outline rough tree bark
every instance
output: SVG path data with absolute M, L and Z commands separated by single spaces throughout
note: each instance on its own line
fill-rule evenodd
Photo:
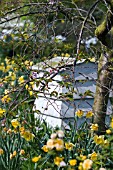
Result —
M 111 71 L 111 66 L 113 69 L 113 62 L 112 64 L 113 58 L 113 39 L 112 35 L 113 17 L 113 0 L 108 0 L 106 1 L 109 5 L 109 8 L 107 12 L 107 14 L 104 20 L 97 28 L 95 32 L 95 34 L 101 43 L 102 45 L 102 51 L 101 56 L 99 60 L 98 69 L 98 79 L 96 87 L 96 91 L 95 95 L 93 108 L 94 112 L 94 123 L 97 123 L 99 126 L 98 134 L 102 134 L 104 133 L 106 129 L 105 120 L 109 95 L 110 90 L 112 82 L 113 74 Z M 110 40 L 112 39 L 112 41 Z

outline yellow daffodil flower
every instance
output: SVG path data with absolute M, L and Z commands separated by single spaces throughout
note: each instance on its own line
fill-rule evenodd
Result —
M 0 117 L 3 117 L 4 113 L 5 115 L 6 110 L 1 108 L 0 109 Z
M 17 119 L 13 119 L 11 122 L 12 126 L 15 128 L 17 128 L 20 124 L 18 120 Z
M 54 160 L 55 165 L 59 166 L 60 165 L 60 161 L 61 163 L 64 158 L 62 157 L 55 157 Z
M 69 163 L 71 166 L 75 166 L 77 163 L 76 159 L 71 159 L 70 161 L 69 159 Z
M 72 150 L 74 145 L 73 143 L 65 143 L 65 148 L 68 150 Z
M 32 162 L 36 163 L 36 162 L 40 161 L 38 160 L 42 158 L 41 157 L 40 154 L 38 157 L 34 157 L 32 158 Z
M 86 114 L 86 118 L 91 118 L 93 116 L 93 112 L 92 111 L 88 111 Z
M 98 124 L 92 124 L 90 128 L 91 128 L 92 131 L 98 131 Z
M 83 116 L 84 112 L 82 110 L 78 110 L 78 112 L 77 110 L 75 114 L 80 118 Z

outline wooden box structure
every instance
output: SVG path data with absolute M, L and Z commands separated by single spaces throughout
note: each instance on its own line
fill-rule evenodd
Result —
M 41 113 L 39 114 L 35 113 L 35 117 L 39 118 L 42 120 L 44 119 L 49 125 L 53 127 L 58 126 L 68 127 L 70 121 L 71 122 L 73 123 L 73 119 L 77 110 L 83 110 L 84 114 L 88 111 L 92 110 L 92 106 L 94 101 L 94 96 L 96 88 L 97 72 L 98 63 L 93 62 L 89 61 L 83 60 L 77 62 L 75 67 L 73 69 L 73 64 L 74 60 L 71 58 L 67 58 L 57 57 L 47 61 L 49 62 L 44 65 L 42 63 L 32 67 L 33 71 L 34 69 L 39 71 L 38 76 L 38 78 L 43 77 L 44 75 L 45 70 L 49 72 L 51 72 L 50 76 L 53 77 L 52 81 L 48 83 L 47 88 L 47 90 L 42 93 L 38 93 L 38 97 L 35 101 L 35 107 L 33 107 Z M 112 109 L 111 105 L 110 100 L 109 100 L 107 108 L 107 115 L 113 114 L 112 113 Z M 65 67 L 60 67 L 62 68 L 58 71 L 57 72 L 57 68 L 59 68 L 59 63 L 65 64 Z M 72 96 L 73 100 L 68 100 L 68 99 L 65 94 L 69 94 Z M 65 83 L 69 84 L 70 82 L 70 87 L 65 86 Z M 79 120 L 78 124 L 82 121 L 84 121 L 83 118 Z M 39 86 L 38 88 L 35 86 L 34 90 L 39 90 Z M 46 66 L 46 70 L 42 69 L 42 64 L 45 68 Z M 72 88 L 74 91 L 74 93 L 72 93 Z M 53 72 L 51 71 L 53 68 Z M 64 82 L 64 86 L 62 85 Z M 56 94 L 54 95 L 51 94 Z

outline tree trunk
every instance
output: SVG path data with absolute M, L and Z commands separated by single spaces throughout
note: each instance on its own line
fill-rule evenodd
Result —
M 106 0 L 107 3 L 109 3 L 110 7 L 107 13 L 106 17 L 102 23 L 98 26 L 95 32 L 95 34 L 102 44 L 103 50 L 103 51 L 99 60 L 98 69 L 98 78 L 96 86 L 96 91 L 95 95 L 93 108 L 94 112 L 94 123 L 96 123 L 99 125 L 99 129 L 97 133 L 102 134 L 105 132 L 106 128 L 105 123 L 105 119 L 106 115 L 107 107 L 109 97 L 110 87 L 111 89 L 112 79 L 113 75 L 111 71 L 111 68 L 113 68 L 113 63 L 112 65 L 113 57 L 113 36 L 111 37 L 112 32 L 113 20 L 113 0 Z M 111 41 L 112 39 L 112 43 Z
M 94 123 L 97 123 L 99 126 L 99 131 L 101 134 L 105 132 L 106 127 L 105 126 L 105 120 L 107 107 L 109 96 L 109 94 L 112 82 L 112 73 L 110 69 L 111 65 L 111 64 L 108 60 L 108 59 L 105 54 L 101 54 L 100 61 L 99 59 L 98 72 L 98 79 L 96 87 L 96 92 L 94 100 L 94 108 L 93 106 L 94 112 Z M 112 52 L 108 55 L 109 59 L 110 59 L 112 56 L 113 58 L 113 52 Z

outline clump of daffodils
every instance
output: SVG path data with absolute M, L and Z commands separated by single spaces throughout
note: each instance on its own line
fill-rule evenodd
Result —
M 58 130 L 56 133 L 52 133 L 51 136 L 51 138 L 47 141 L 46 146 L 45 144 L 42 148 L 45 152 L 49 152 L 47 151 L 54 149 L 57 151 L 63 151 L 64 149 L 64 142 L 62 138 L 64 137 L 64 132 L 62 130 Z
M 94 142 L 98 145 L 105 146 L 103 147 L 108 147 L 109 145 L 109 141 L 107 139 L 105 140 L 103 135 L 97 136 L 99 135 L 95 135 L 93 139 L 94 139 Z

